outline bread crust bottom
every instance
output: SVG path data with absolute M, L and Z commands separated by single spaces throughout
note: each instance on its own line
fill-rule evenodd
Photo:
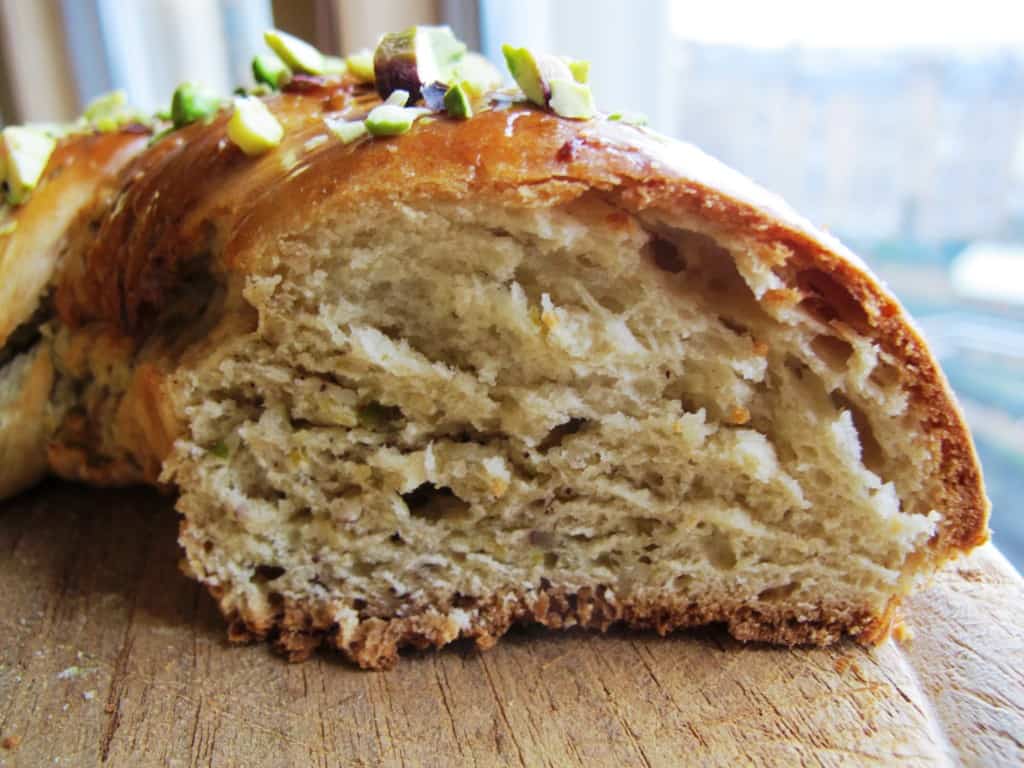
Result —
M 321 646 L 333 648 L 364 669 L 387 669 L 396 665 L 402 648 L 439 648 L 460 638 L 473 639 L 480 650 L 492 648 L 513 625 L 535 624 L 554 629 L 582 628 L 604 632 L 615 625 L 637 630 L 653 630 L 662 636 L 678 629 L 721 623 L 735 639 L 791 646 L 832 644 L 847 635 L 869 645 L 887 638 L 897 601 L 893 598 L 881 613 L 862 606 L 836 602 L 800 607 L 764 601 L 692 601 L 668 593 L 651 599 L 619 600 L 606 586 L 585 587 L 573 592 L 544 582 L 531 591 L 505 591 L 484 601 L 460 600 L 446 608 L 416 607 L 391 617 L 366 617 L 346 608 L 349 620 L 338 620 L 336 611 L 282 599 L 274 609 L 265 613 L 226 611 L 229 641 L 239 643 L 266 640 L 291 662 L 304 661 Z M 217 587 L 212 587 L 211 592 L 219 598 Z

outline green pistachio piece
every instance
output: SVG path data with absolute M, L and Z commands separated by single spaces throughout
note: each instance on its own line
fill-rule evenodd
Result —
M 257 83 L 262 83 L 274 89 L 279 89 L 289 81 L 292 75 L 291 69 L 278 56 L 271 54 L 259 54 L 252 60 L 252 72 Z
M 374 72 L 378 92 L 384 99 L 397 89 L 407 90 L 415 101 L 419 98 L 422 87 L 434 82 L 451 83 L 454 68 L 466 53 L 466 45 L 457 39 L 449 26 L 413 26 L 401 32 L 387 34 L 382 37 L 374 52 Z
M 391 92 L 391 94 L 384 100 L 384 104 L 402 107 L 406 106 L 410 97 L 409 91 L 398 89 Z
M 539 68 L 533 55 L 527 48 L 518 48 L 505 44 L 502 49 L 508 69 L 513 78 L 530 101 L 540 106 L 546 106 L 548 94 L 545 88 Z
M 644 126 L 648 124 L 648 119 L 646 115 L 642 113 L 627 113 L 618 112 L 608 115 L 608 121 L 616 121 L 635 126 Z
M 410 130 L 416 119 L 430 110 L 393 106 L 395 105 L 382 104 L 372 110 L 366 117 L 365 124 L 369 134 L 376 136 L 392 136 L 402 134 Z
M 574 119 L 591 119 L 595 113 L 594 101 L 589 86 L 567 79 L 555 79 L 550 82 L 551 93 L 550 98 L 550 107 L 557 114 L 562 117 Z
M 253 97 L 235 98 L 233 113 L 227 124 L 227 134 L 230 140 L 238 146 L 248 155 L 259 155 L 279 145 L 284 133 L 282 126 L 262 101 Z
M 444 98 L 444 103 L 447 114 L 452 117 L 460 119 L 467 119 L 473 116 L 472 109 L 469 96 L 465 88 L 460 84 L 455 84 L 446 91 Z
M 526 48 L 517 48 L 505 44 L 502 49 L 509 70 L 516 82 L 530 101 L 539 106 L 544 107 L 548 106 L 551 96 L 551 81 L 562 80 L 576 81 L 566 61 L 556 56 L 534 52 Z
M 336 56 L 328 56 L 324 55 L 324 69 L 323 74 L 330 75 L 342 75 L 346 74 L 348 68 L 344 59 Z
M 83 114 L 83 119 L 102 133 L 116 131 L 120 126 L 141 118 L 127 106 L 127 96 L 123 90 L 116 90 L 97 97 L 88 104 Z
M 469 51 L 454 67 L 453 76 L 451 82 L 459 82 L 471 97 L 478 98 L 490 91 L 500 88 L 503 84 L 503 77 L 497 68 L 481 54 Z
M 373 52 L 365 49 L 347 57 L 345 60 L 348 72 L 361 82 L 373 82 L 375 77 L 374 72 L 374 63 Z
M 575 81 L 581 84 L 587 84 L 589 79 L 590 62 L 585 60 L 580 60 L 566 59 L 566 63 Z
M 323 74 L 325 66 L 324 57 L 315 47 L 296 37 L 279 30 L 271 29 L 264 32 L 264 40 L 274 53 L 288 66 L 294 71 L 314 75 Z
M 2 130 L 2 153 L 6 158 L 4 179 L 7 184 L 7 201 L 13 205 L 19 205 L 27 199 L 28 195 L 37 185 L 44 172 L 50 157 L 56 146 L 56 140 L 42 132 L 28 127 L 10 126 Z
M 207 89 L 191 82 L 180 84 L 173 94 L 171 108 L 171 118 L 175 127 L 179 128 L 192 123 L 212 117 L 221 108 L 221 101 L 219 97 Z
M 346 145 L 355 141 L 368 133 L 365 121 L 361 120 L 355 121 L 348 121 L 337 118 L 331 118 L 329 117 L 324 119 L 325 123 L 330 131 Z

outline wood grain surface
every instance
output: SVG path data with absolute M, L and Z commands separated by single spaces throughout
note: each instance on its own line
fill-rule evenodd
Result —
M 461 644 L 440 653 L 412 653 L 392 672 L 362 672 L 325 653 L 302 665 L 289 665 L 262 646 L 228 646 L 220 617 L 207 594 L 177 572 L 176 517 L 168 500 L 146 491 L 97 491 L 52 483 L 0 507 L 0 766 L 133 766 L 409 766 L 948 765 L 1024 765 L 1024 583 L 999 553 L 989 546 L 946 570 L 929 589 L 912 599 L 904 614 L 915 639 L 868 650 L 848 643 L 832 649 L 791 650 L 741 645 L 717 631 L 681 632 L 666 638 L 634 633 L 588 634 L 518 629 L 487 654 Z

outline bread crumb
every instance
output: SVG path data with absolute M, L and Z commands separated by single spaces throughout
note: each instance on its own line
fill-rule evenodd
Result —
M 22 740 L 21 736 L 11 734 L 13 735 L 6 736 L 0 743 L 4 749 L 10 750 L 14 750 L 18 748 Z
M 902 619 L 898 619 L 893 628 L 893 636 L 897 643 L 904 646 L 909 644 L 913 641 L 915 634 L 912 628 Z
M 753 352 L 757 355 L 762 357 L 767 356 L 770 348 L 767 342 L 760 340 L 755 340 L 753 344 Z
M 68 680 L 77 678 L 88 674 L 94 670 L 75 665 L 73 665 L 66 668 L 57 674 L 57 680 Z
M 749 422 L 751 415 L 748 409 L 742 406 L 734 406 L 729 415 L 729 422 L 736 425 L 743 425 Z

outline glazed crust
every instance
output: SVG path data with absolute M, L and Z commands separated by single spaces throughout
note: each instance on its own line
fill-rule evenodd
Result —
M 627 214 L 680 221 L 699 219 L 705 231 L 741 241 L 789 287 L 760 299 L 802 304 L 828 321 L 850 325 L 896 359 L 940 458 L 941 489 L 935 506 L 947 511 L 926 557 L 934 566 L 987 540 L 988 505 L 972 441 L 944 376 L 902 307 L 860 260 L 830 236 L 815 229 L 774 196 L 694 148 L 637 128 L 603 120 L 573 122 L 524 106 L 493 109 L 464 122 L 441 119 L 418 124 L 406 136 L 344 144 L 334 140 L 307 146 L 309 139 L 324 133 L 323 115 L 360 116 L 376 99 L 364 87 L 348 82 L 333 85 L 301 83 L 301 90 L 277 95 L 266 101 L 286 129 L 282 147 L 257 158 L 247 157 L 225 138 L 226 115 L 182 129 L 149 148 L 122 140 L 137 156 L 120 172 L 113 196 L 96 191 L 91 208 L 67 228 L 62 266 L 50 281 L 58 321 L 84 339 L 113 334 L 130 349 L 150 348 L 146 365 L 134 366 L 115 428 L 126 458 L 123 465 L 90 454 L 89 444 L 50 443 L 51 471 L 105 484 L 142 479 L 156 484 L 162 462 L 185 425 L 175 409 L 174 370 L 181 360 L 202 355 L 203 343 L 175 344 L 181 328 L 157 326 L 157 319 L 200 272 L 225 282 L 274 270 L 278 239 L 303 233 L 331 211 L 421 199 L 512 206 L 552 206 L 594 193 Z M 604 601 L 597 584 L 586 596 L 555 593 L 541 586 L 530 594 L 496 595 L 467 632 L 485 645 L 516 620 L 604 628 L 614 621 L 662 630 L 724 620 L 738 637 L 787 643 L 826 642 L 845 630 L 870 641 L 884 634 L 888 622 L 853 606 L 831 606 L 801 620 L 766 606 L 734 605 L 617 604 Z M 364 644 L 342 649 L 366 667 L 387 664 L 400 644 L 442 644 L 453 639 L 424 618 L 363 618 Z M 231 616 L 235 637 L 272 635 L 292 655 L 301 655 L 338 631 L 295 604 L 261 616 Z M 65 145 L 61 157 L 81 155 L 84 168 L 102 147 L 88 138 Z M 36 216 L 46 200 L 45 185 L 19 216 Z M 48 287 L 26 283 L 36 302 Z M 0 263 L 0 278 L 11 269 Z

